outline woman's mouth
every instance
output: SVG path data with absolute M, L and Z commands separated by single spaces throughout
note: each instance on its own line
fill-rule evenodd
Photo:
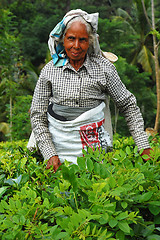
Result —
M 80 55 L 80 52 L 72 52 L 72 55 L 75 56 L 75 57 Z

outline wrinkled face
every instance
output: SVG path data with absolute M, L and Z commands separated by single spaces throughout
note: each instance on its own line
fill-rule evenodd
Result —
M 83 23 L 79 22 L 73 22 L 71 26 L 67 31 L 64 38 L 64 47 L 68 57 L 69 57 L 70 61 L 77 61 L 81 60 L 84 61 L 85 57 L 86 54 L 89 47 L 89 37 L 87 32 L 86 27 Z

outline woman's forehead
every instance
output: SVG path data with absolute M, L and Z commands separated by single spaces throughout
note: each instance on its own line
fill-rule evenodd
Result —
M 77 22 L 73 22 L 68 29 L 66 33 L 66 34 L 69 33 L 80 33 L 87 34 L 88 36 L 86 25 L 80 22 L 81 21 L 75 21 Z

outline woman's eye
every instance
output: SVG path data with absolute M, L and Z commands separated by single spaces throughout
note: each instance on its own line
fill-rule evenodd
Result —
M 70 36 L 69 35 L 68 40 L 74 40 L 74 37 Z
M 80 41 L 83 42 L 87 42 L 87 39 L 85 38 L 80 38 Z

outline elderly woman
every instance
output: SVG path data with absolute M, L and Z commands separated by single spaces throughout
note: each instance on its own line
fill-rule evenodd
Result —
M 144 128 L 142 116 L 139 109 L 136 104 L 136 98 L 126 88 L 120 79 L 113 64 L 106 58 L 104 58 L 100 49 L 96 32 L 98 23 L 98 13 L 89 14 L 79 9 L 67 13 L 63 19 L 53 30 L 50 35 L 49 43 L 52 59 L 42 70 L 35 89 L 31 109 L 31 121 L 33 130 L 37 144 L 44 158 L 48 159 L 47 168 L 53 165 L 55 172 L 65 159 L 76 164 L 77 157 L 82 155 L 82 148 L 85 149 L 89 146 L 92 147 L 101 147 L 107 151 L 112 147 L 112 138 L 111 127 L 107 96 L 111 96 L 125 117 L 130 131 L 139 149 L 144 149 L 143 154 L 149 154 L 150 148 Z M 104 116 L 106 111 L 106 122 Z M 104 120 L 106 126 L 104 129 Z

